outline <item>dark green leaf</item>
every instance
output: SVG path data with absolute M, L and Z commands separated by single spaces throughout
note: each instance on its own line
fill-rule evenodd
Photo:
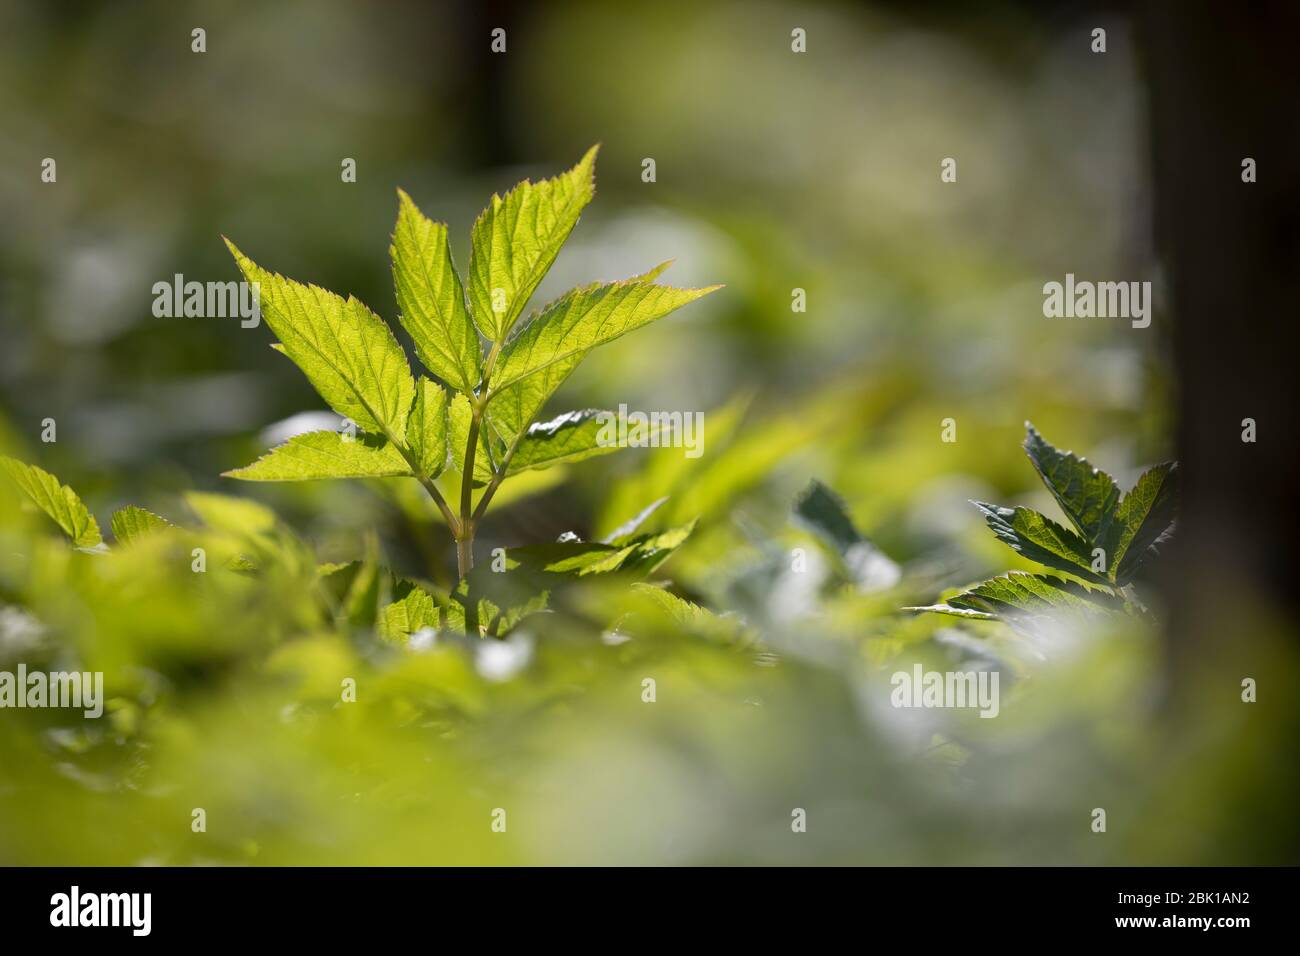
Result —
M 1069 452 L 1061 452 L 1045 440 L 1027 421 L 1027 436 L 1024 446 L 1032 463 L 1068 518 L 1089 544 L 1101 541 L 1120 496 L 1120 490 L 1111 476 Z
M 1107 574 L 1092 571 L 1092 549 L 1082 538 L 1038 512 L 1024 508 L 1007 508 L 975 501 L 989 526 L 1000 540 L 1029 560 L 1103 584 L 1110 584 Z
M 1125 495 L 1118 508 L 1110 535 L 1115 581 L 1122 586 L 1130 582 L 1139 568 L 1152 553 L 1152 549 L 1170 529 L 1175 517 L 1177 504 L 1178 473 L 1176 463 L 1165 463 L 1156 466 L 1144 473 L 1132 489 Z

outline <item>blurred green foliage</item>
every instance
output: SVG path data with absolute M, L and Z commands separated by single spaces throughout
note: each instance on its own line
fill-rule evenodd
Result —
M 513 12 L 507 56 L 486 57 L 487 27 L 472 14 L 425 5 L 153 3 L 131 10 L 7 6 L 0 18 L 0 201 L 0 451 L 47 468 L 76 489 L 100 519 L 131 501 L 183 526 L 101 555 L 72 551 L 45 517 L 0 498 L 0 665 L 104 670 L 110 704 L 98 722 L 57 710 L 0 710 L 0 863 L 1294 863 L 1294 707 L 1240 704 L 1236 676 L 1208 658 L 1185 675 L 1174 708 L 1159 635 L 1137 623 L 1044 648 L 991 622 L 953 623 L 897 610 L 1025 562 L 988 535 L 969 498 L 1056 507 L 1022 463 L 1024 419 L 1131 484 L 1141 465 L 1170 456 L 1166 373 L 1159 338 L 1102 321 L 1045 321 L 1039 291 L 1045 278 L 1150 271 L 1138 80 L 1122 28 L 1103 63 L 1087 56 L 1085 23 L 1032 21 L 1012 7 L 980 20 L 833 4 L 564 4 Z M 676 256 L 680 284 L 728 283 L 694 310 L 617 344 L 567 382 L 555 405 L 705 410 L 705 456 L 662 448 L 521 476 L 498 497 L 479 549 L 603 536 L 663 497 L 645 531 L 697 523 L 653 580 L 662 590 L 584 577 L 502 642 L 444 635 L 412 645 L 385 640 L 375 618 L 405 580 L 448 592 L 455 584 L 451 542 L 436 510 L 409 481 L 331 482 L 247 491 L 271 510 L 237 516 L 191 492 L 236 493 L 219 475 L 269 446 L 261 425 L 321 408 L 306 382 L 236 320 L 154 318 L 153 282 L 237 278 L 218 236 L 237 234 L 284 271 L 396 313 L 385 255 L 399 184 L 465 236 L 483 195 L 561 166 L 601 141 L 601 194 L 536 297 Z M 932 668 L 996 667 L 1004 676 L 1001 716 L 890 709 L 888 674 L 919 661 Z M 856 527 L 903 570 L 896 584 L 866 589 L 790 511 L 812 476 L 844 496 Z M 1283 622 L 1242 614 L 1223 623 L 1264 673 L 1295 672 Z M 790 26 L 808 29 L 809 54 L 789 53 Z M 958 157 L 958 183 L 939 183 L 939 159 Z M 192 26 L 207 27 L 208 53 L 189 53 Z M 38 182 L 45 156 L 58 158 L 58 184 Z M 1092 808 L 1108 808 L 1109 832 L 1090 832 Z M 357 159 L 358 182 L 339 182 L 342 158 Z M 808 832 L 790 832 L 794 807 L 808 810 Z M 657 159 L 658 182 L 640 182 L 645 156 Z M 57 443 L 39 441 L 44 418 L 58 421 Z M 191 832 L 193 808 L 207 810 L 207 833 Z M 792 289 L 807 290 L 808 311 L 791 312 Z M 956 443 L 939 441 L 946 417 L 959 423 Z M 209 570 L 191 571 L 191 548 L 202 546 Z M 491 831 L 493 809 L 507 809 L 507 833 Z M 796 547 L 809 570 L 790 573 Z

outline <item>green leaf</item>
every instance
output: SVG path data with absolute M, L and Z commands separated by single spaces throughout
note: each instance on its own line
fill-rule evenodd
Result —
M 524 181 L 502 197 L 495 194 L 472 228 L 469 293 L 476 326 L 489 341 L 502 341 L 506 337 L 594 194 L 594 162 L 599 147 L 594 145 L 574 168 L 556 177 L 535 184 Z M 494 309 L 493 295 L 497 289 L 503 307 L 500 311 Z
M 432 595 L 412 582 L 401 579 L 395 589 L 396 599 L 382 608 L 377 621 L 377 630 L 381 639 L 393 643 L 405 643 L 409 636 L 425 628 L 440 628 L 440 608 Z
M 503 637 L 527 616 L 546 610 L 550 594 L 546 591 L 534 592 L 517 581 L 508 582 L 495 590 L 503 592 L 490 599 L 486 597 L 469 598 L 470 591 L 478 592 L 469 585 L 469 578 L 464 578 L 450 597 L 446 609 L 446 626 L 448 630 L 465 633 L 475 637 Z
M 643 582 L 633 583 L 631 591 L 666 620 L 676 632 L 730 642 L 753 636 L 740 620 L 721 616 L 708 609 L 673 594 L 664 588 Z
M 710 456 L 691 459 L 684 455 L 666 454 L 647 456 L 639 474 L 625 476 L 609 490 L 597 528 L 609 530 L 646 501 L 667 497 L 672 501 L 664 513 L 680 520 L 704 514 L 698 495 L 687 509 L 679 508 L 679 496 L 687 496 L 692 485 L 708 477 L 710 461 L 720 458 L 727 466 L 731 445 L 737 438 L 738 427 L 752 400 L 752 394 L 742 392 L 722 406 L 709 409 L 704 416 L 703 445 L 711 450 Z M 779 458 L 789 454 L 790 449 L 777 441 L 775 455 Z M 759 463 L 763 475 L 769 472 L 773 464 L 770 460 Z M 810 429 L 805 425 L 802 431 L 815 437 L 817 428 Z M 741 469 L 725 468 L 730 473 L 738 473 Z M 774 430 L 781 433 L 784 429 L 778 424 Z
M 1024 557 L 1037 563 L 1103 584 L 1110 584 L 1109 577 L 1091 570 L 1091 545 L 1076 534 L 1037 512 L 1023 507 L 1007 508 L 977 501 L 973 501 L 997 537 Z
M 666 495 L 657 499 L 626 521 L 609 532 L 603 539 L 605 543 L 618 545 L 625 544 L 646 521 L 669 499 Z
M 665 316 L 685 305 L 719 289 L 720 285 L 694 289 L 682 289 L 633 280 L 605 284 L 597 283 L 571 290 L 545 308 L 503 350 L 494 374 L 493 389 L 501 390 L 574 356 L 578 356 Z
M 1110 552 L 1114 578 L 1117 584 L 1123 586 L 1130 582 L 1139 568 L 1152 553 L 1151 549 L 1171 527 L 1175 518 L 1179 472 L 1175 463 L 1163 463 L 1152 468 L 1143 474 L 1135 485 L 1124 497 L 1117 510 L 1110 534 Z
M 344 478 L 388 477 L 410 475 L 410 467 L 397 449 L 390 443 L 376 436 L 359 435 L 354 437 L 330 431 L 317 431 L 291 437 L 286 443 L 276 447 L 250 465 L 223 473 L 224 477 L 250 481 L 297 481 Z
M 843 569 L 859 586 L 868 590 L 876 590 L 892 586 L 897 583 L 901 575 L 900 567 L 858 532 L 843 501 L 835 492 L 814 478 L 797 498 L 794 507 L 794 515 L 797 521 L 820 539 L 840 561 Z
M 377 563 L 378 543 L 372 535 L 366 535 L 365 558 L 327 569 L 323 572 L 321 582 L 324 592 L 330 596 L 334 604 L 333 610 L 337 618 L 355 628 L 370 628 L 376 624 L 380 601 L 388 601 L 387 575 L 380 570 Z
M 720 288 L 680 289 L 631 280 L 610 284 L 595 284 L 572 290 L 548 306 L 502 349 L 493 377 L 489 410 L 494 427 L 506 442 L 511 442 L 537 415 L 544 404 L 590 350 L 614 340 Z
M 96 521 L 85 505 L 72 489 L 60 483 L 56 477 L 40 468 L 9 457 L 0 457 L 0 464 L 11 479 L 37 507 L 55 522 L 78 548 L 95 548 L 102 544 L 102 537 Z
M 111 520 L 111 529 L 116 540 L 122 544 L 129 544 L 147 535 L 176 526 L 164 518 L 145 509 L 133 505 L 129 505 L 113 513 Z
M 633 592 L 646 598 L 650 603 L 684 629 L 690 630 L 707 625 L 719 619 L 711 611 L 675 595 L 661 587 L 641 582 L 632 584 Z
M 407 425 L 407 445 L 417 464 L 420 478 L 437 477 L 446 467 L 448 444 L 448 407 L 447 394 L 439 385 L 422 376 L 417 383 L 416 401 Z
M 1090 588 L 1082 584 L 1053 576 L 1014 571 L 986 581 L 949 600 L 949 605 L 997 614 L 1005 614 L 1008 610 L 1040 613 L 1064 610 L 1090 615 L 1123 609 L 1123 602 L 1108 592 Z
M 666 271 L 676 260 L 670 259 L 653 266 L 650 270 L 632 277 L 629 281 L 648 282 L 652 282 Z
M 504 571 L 496 571 L 484 566 L 476 567 L 472 575 L 482 579 L 483 591 L 491 596 L 491 583 L 511 577 L 512 572 L 523 571 L 538 574 L 579 577 L 625 571 L 647 574 L 660 564 L 692 534 L 694 523 L 656 533 L 642 534 L 619 544 L 567 540 L 528 545 L 506 549 L 504 555 Z
M 820 481 L 813 478 L 797 498 L 794 507 L 794 514 L 800 523 L 826 542 L 835 550 L 841 553 L 846 552 L 853 546 L 863 540 L 853 523 L 843 500 Z
M 622 550 L 631 550 L 627 556 L 618 562 L 616 570 L 626 573 L 634 573 L 643 576 L 649 575 L 659 568 L 694 532 L 697 522 L 693 520 L 689 523 L 660 532 L 635 536 L 621 545 Z M 603 565 L 597 569 L 605 570 Z
M 274 512 L 265 506 L 247 499 L 212 493 L 192 491 L 184 494 L 184 499 L 189 506 L 208 527 L 218 531 L 243 535 L 255 535 L 273 531 L 277 522 Z
M 339 414 L 356 422 L 360 428 L 400 440 L 405 434 L 405 425 L 416 391 L 407 359 L 387 325 L 356 298 L 344 299 L 317 286 L 298 283 L 260 268 L 226 239 L 228 245 L 247 281 L 258 285 L 261 313 L 280 341 L 276 347 L 299 366 L 325 401 Z
M 1024 446 L 1032 463 L 1068 518 L 1088 543 L 1100 542 L 1119 499 L 1120 490 L 1110 475 L 1069 452 L 1061 452 L 1045 440 L 1030 423 L 1026 422 L 1027 436 Z
M 957 607 L 947 604 L 937 604 L 939 605 L 902 607 L 902 610 L 908 611 L 927 612 L 937 613 L 962 618 L 978 620 L 997 620 L 997 615 L 987 612 Z
M 1092 621 L 1123 610 L 1124 602 L 1108 592 L 1089 588 L 1085 585 L 1048 575 L 1036 575 L 1023 572 L 1011 572 L 981 583 L 949 599 L 946 604 L 923 607 L 910 607 L 903 610 L 927 611 L 963 617 L 982 619 L 998 618 L 1026 633 L 1039 633 L 1052 628 L 1065 619 Z
M 507 549 L 504 556 L 504 570 L 498 571 L 490 564 L 479 564 L 458 585 L 448 606 L 448 627 L 465 631 L 467 612 L 471 622 L 468 631 L 480 634 L 503 634 L 525 616 L 548 608 L 553 592 L 576 579 L 615 573 L 631 577 L 644 577 L 664 562 L 691 535 L 694 523 L 655 534 L 644 534 L 617 545 L 569 540 L 537 544 Z
M 602 543 L 566 540 L 527 545 L 506 549 L 503 560 L 504 572 L 493 572 L 503 574 L 522 569 L 527 571 L 559 575 L 583 576 L 590 573 L 607 573 L 613 570 L 632 552 L 632 548 L 623 548 Z
M 530 469 L 544 469 L 561 463 L 576 461 L 617 451 L 623 446 L 618 443 L 619 420 L 616 412 L 589 409 L 567 412 L 547 422 L 534 422 L 520 440 L 507 469 L 507 476 Z M 648 442 L 664 430 L 661 422 L 652 421 L 637 437 Z
M 423 215 L 404 191 L 399 190 L 399 213 L 390 250 L 400 321 L 414 342 L 417 354 L 424 365 L 454 389 L 471 395 L 479 379 L 480 348 L 477 332 L 466 308 L 463 287 L 451 256 L 446 225 L 432 221 Z

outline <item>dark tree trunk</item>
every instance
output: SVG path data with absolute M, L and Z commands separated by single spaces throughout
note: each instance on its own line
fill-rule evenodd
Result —
M 1300 451 L 1296 447 L 1295 415 L 1300 406 L 1300 375 L 1295 350 L 1300 274 L 1300 89 L 1300 5 L 1293 2 L 1195 3 L 1151 2 L 1139 16 L 1141 53 L 1149 85 L 1157 243 L 1169 282 L 1166 306 L 1179 385 L 1177 440 L 1184 480 L 1178 546 L 1172 555 L 1166 593 L 1171 603 L 1171 644 L 1175 666 L 1217 644 L 1215 658 L 1234 640 L 1233 628 L 1254 627 L 1294 600 L 1300 588 L 1297 536 L 1300 501 Z M 1257 161 L 1257 183 L 1242 182 L 1243 159 Z M 1243 419 L 1256 420 L 1257 442 L 1242 442 Z

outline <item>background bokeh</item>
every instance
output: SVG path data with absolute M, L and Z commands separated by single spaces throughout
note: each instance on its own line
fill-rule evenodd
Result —
M 1144 465 L 1175 456 L 1163 273 L 1154 249 L 1146 92 L 1130 21 L 1121 9 L 1075 15 L 1065 7 L 816 3 L 161 3 L 6 6 L 0 16 L 0 446 L 69 482 L 101 518 L 128 501 L 183 521 L 190 489 L 253 497 L 281 516 L 281 576 L 197 585 L 188 568 L 146 548 L 115 563 L 67 551 L 35 518 L 6 506 L 0 578 L 0 667 L 21 659 L 104 667 L 115 703 L 105 728 L 51 713 L 0 712 L 0 863 L 441 863 L 445 862 L 1226 863 L 1294 861 L 1294 714 L 1239 703 L 1240 673 L 1192 668 L 1173 695 L 1161 635 L 1136 628 L 1042 649 L 995 627 L 969 628 L 896 610 L 1023 562 L 989 535 L 968 498 L 1054 509 L 1020 450 L 1025 420 L 1130 485 Z M 673 284 L 726 283 L 726 289 L 590 357 L 552 406 L 705 411 L 706 454 L 633 450 L 522 481 L 484 527 L 479 548 L 604 534 L 665 493 L 664 526 L 699 518 L 696 534 L 661 572 L 678 592 L 755 628 L 757 645 L 666 624 L 630 644 L 612 644 L 592 622 L 623 599 L 600 591 L 582 597 L 587 614 L 551 614 L 514 642 L 504 674 L 482 648 L 448 640 L 421 654 L 381 647 L 364 629 L 322 627 L 311 609 L 310 565 L 375 554 L 402 575 L 448 584 L 455 560 L 435 511 L 397 486 L 354 482 L 251 487 L 218 476 L 264 452 L 278 422 L 324 408 L 298 370 L 270 351 L 271 333 L 227 319 L 154 317 L 154 282 L 237 279 L 222 234 L 264 266 L 360 299 L 391 321 L 396 311 L 387 253 L 400 187 L 449 227 L 463 269 L 472 221 L 493 191 L 566 169 L 598 141 L 597 195 L 534 301 L 589 280 L 622 278 L 674 257 Z M 789 519 L 791 499 L 814 476 L 841 493 L 861 530 L 906 570 L 898 591 L 859 594 L 826 571 L 804 590 L 768 568 L 806 537 Z M 906 720 L 880 705 L 891 661 L 993 661 L 1009 682 L 999 720 Z M 1043 318 L 1041 284 L 1067 274 L 1154 281 L 1154 324 Z M 1258 666 L 1294 667 L 1284 626 L 1263 612 L 1236 637 L 1258 642 Z M 364 688 L 357 705 L 335 704 L 340 674 Z M 510 808 L 509 834 L 489 832 L 494 807 Z M 790 833 L 791 807 L 809 810 L 808 833 Z M 190 808 L 208 809 L 208 833 L 190 832 Z M 1092 808 L 1108 808 L 1109 833 L 1090 832 Z M 507 53 L 489 52 L 489 30 L 507 29 Z M 39 182 L 42 158 L 57 159 L 58 183 Z M 659 702 L 641 703 L 642 677 L 656 677 Z M 1107 53 L 1090 52 L 1090 30 L 1107 28 Z M 792 28 L 807 30 L 808 53 L 790 52 Z M 957 159 L 958 182 L 939 182 L 944 157 Z M 207 53 L 190 52 L 192 28 L 207 30 Z M 42 419 L 56 419 L 58 442 L 40 442 Z M 357 182 L 340 181 L 342 159 L 356 159 Z M 807 312 L 791 312 L 792 289 L 806 289 Z M 959 440 L 940 442 L 941 420 L 952 417 Z M 656 160 L 657 182 L 641 181 L 644 158 Z

